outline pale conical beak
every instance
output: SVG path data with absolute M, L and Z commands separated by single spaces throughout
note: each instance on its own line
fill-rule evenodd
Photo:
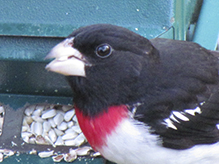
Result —
M 81 53 L 76 49 L 72 47 L 74 38 L 68 38 L 63 41 L 55 46 L 46 57 L 45 59 L 55 58 L 54 60 L 49 63 L 46 67 L 47 70 L 62 74 L 66 76 L 79 76 L 86 77 L 85 68 L 85 66 L 87 62 Z

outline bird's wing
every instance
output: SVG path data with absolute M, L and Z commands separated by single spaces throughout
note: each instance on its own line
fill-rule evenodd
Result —
M 171 115 L 168 118 L 164 119 L 162 123 L 165 125 L 166 129 L 161 135 L 163 139 L 163 146 L 168 147 L 180 149 L 187 148 L 193 146 L 197 144 L 208 144 L 217 142 L 219 139 L 219 131 L 217 127 L 217 125 L 219 122 L 219 92 L 212 94 L 210 98 L 205 102 L 193 109 L 186 109 L 183 111 L 172 111 Z
M 219 131 L 216 126 L 219 122 L 219 96 L 218 73 L 218 63 L 217 58 L 213 59 L 214 57 L 218 57 L 219 53 L 207 50 L 194 43 L 161 39 L 156 39 L 151 42 L 161 53 L 160 54 L 163 59 L 164 67 L 157 73 L 159 77 L 163 77 L 157 82 L 157 90 L 152 90 L 155 92 L 153 96 L 151 93 L 145 99 L 146 101 L 140 105 L 135 113 L 135 118 L 140 121 L 145 123 L 150 126 L 151 126 L 153 133 L 160 135 L 163 141 L 163 146 L 178 149 L 185 149 L 193 146 L 197 144 L 207 144 L 219 141 Z M 177 69 L 178 73 L 175 72 Z
M 214 143 L 219 141 L 219 131 L 217 125 L 219 122 L 219 91 L 212 94 L 209 99 L 204 102 L 200 103 L 199 105 L 194 108 L 190 109 L 185 109 L 174 111 L 173 109 L 170 114 L 168 108 L 171 106 L 165 105 L 159 105 L 151 106 L 152 110 L 157 112 L 150 112 L 143 114 L 139 114 L 138 109 L 135 113 L 135 119 L 136 119 L 145 123 L 151 127 L 151 132 L 160 136 L 161 137 L 163 146 L 165 147 L 177 149 L 186 149 L 198 144 L 207 144 Z M 143 110 L 140 108 L 145 108 L 145 104 L 138 106 L 139 110 Z M 151 119 L 144 119 L 149 118 Z

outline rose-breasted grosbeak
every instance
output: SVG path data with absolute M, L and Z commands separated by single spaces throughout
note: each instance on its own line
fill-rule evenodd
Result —
M 212 163 L 219 162 L 219 132 L 217 125 L 219 122 L 219 116 L 218 59 L 219 53 L 208 50 L 195 43 L 184 41 L 157 38 L 149 40 L 139 35 L 124 28 L 107 24 L 98 24 L 80 28 L 71 34 L 62 42 L 55 46 L 48 55 L 47 58 L 56 58 L 46 66 L 47 70 L 56 72 L 65 75 L 74 93 L 74 103 L 78 120 L 81 128 L 88 141 L 93 148 L 98 151 L 108 160 L 121 164 L 137 164 L 164 163 L 162 164 Z

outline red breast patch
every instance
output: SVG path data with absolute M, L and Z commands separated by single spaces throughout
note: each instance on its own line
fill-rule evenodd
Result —
M 99 148 L 106 144 L 106 139 L 107 135 L 110 135 L 115 129 L 118 125 L 123 119 L 128 117 L 128 111 L 127 106 L 123 105 L 119 105 L 121 106 L 113 106 L 109 107 L 107 111 L 105 111 L 99 115 L 95 117 L 84 116 L 82 112 L 76 107 L 75 108 L 76 114 L 80 127 L 88 141 L 91 146 L 95 149 Z

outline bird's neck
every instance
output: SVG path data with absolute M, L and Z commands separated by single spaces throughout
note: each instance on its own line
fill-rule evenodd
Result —
M 92 117 L 93 116 L 84 115 L 82 111 L 79 108 L 75 107 L 76 115 L 80 126 L 85 136 L 92 147 L 96 150 L 97 150 L 103 146 L 106 145 L 106 137 L 112 133 L 123 119 L 128 117 L 128 113 L 129 113 L 127 106 L 123 105 L 119 105 L 121 106 L 112 106 L 105 110 L 100 114 L 96 116 Z

